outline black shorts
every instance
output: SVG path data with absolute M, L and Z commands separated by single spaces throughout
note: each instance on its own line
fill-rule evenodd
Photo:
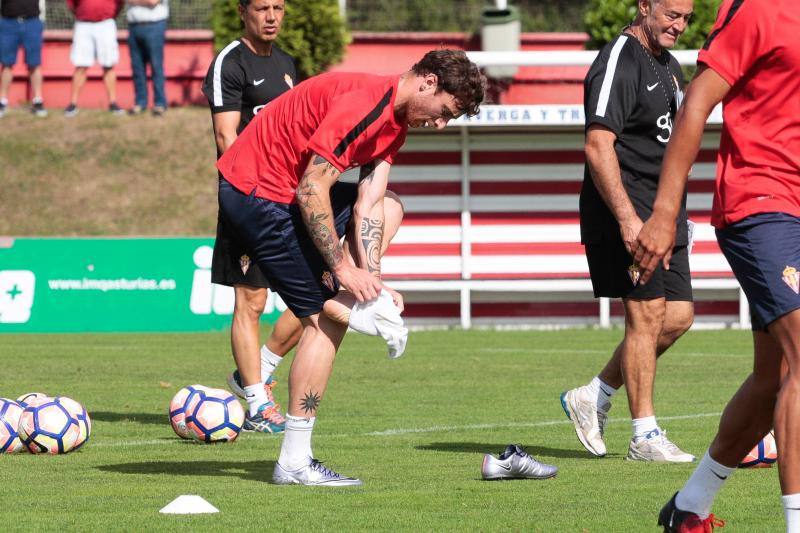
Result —
M 308 234 L 297 204 L 285 204 L 256 197 L 254 191 L 248 195 L 239 191 L 228 182 L 222 179 L 219 189 L 220 214 L 227 227 L 250 253 L 250 257 L 259 265 L 272 290 L 278 293 L 287 306 L 298 317 L 306 317 L 321 312 L 324 302 L 337 294 L 339 287 L 338 282 Z M 344 235 L 351 218 L 353 206 L 357 197 L 357 184 L 338 183 L 330 190 L 336 232 L 340 237 Z
M 588 244 L 585 247 L 595 297 L 623 298 L 644 300 L 664 297 L 668 301 L 693 301 L 690 270 L 688 256 L 687 246 L 675 246 L 670 262 L 670 270 L 664 270 L 660 263 L 650 280 L 644 285 L 638 283 L 638 271 L 633 268 L 633 260 L 621 240 Z
M 258 265 L 251 259 L 251 255 L 245 246 L 227 226 L 221 214 L 218 218 L 217 231 L 213 251 L 211 271 L 211 279 L 212 283 L 229 286 L 242 285 L 258 288 L 269 288 L 269 283 Z
M 784 213 L 761 213 L 749 217 L 715 232 L 721 248 L 749 302 L 753 330 L 766 330 L 768 325 L 782 316 L 800 308 L 800 218 Z

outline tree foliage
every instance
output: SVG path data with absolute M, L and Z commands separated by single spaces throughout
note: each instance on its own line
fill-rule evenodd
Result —
M 341 61 L 350 38 L 340 14 L 337 0 L 286 0 L 286 10 L 277 44 L 295 59 L 299 77 L 303 79 L 321 72 L 331 65 Z M 213 0 L 212 27 L 215 37 L 215 46 L 218 51 L 241 35 L 243 26 L 238 13 L 238 0 Z

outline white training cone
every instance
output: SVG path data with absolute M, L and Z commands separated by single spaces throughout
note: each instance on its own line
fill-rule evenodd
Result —
M 198 495 L 181 495 L 166 506 L 162 508 L 159 512 L 165 514 L 192 514 L 215 513 L 220 512 L 217 508 Z

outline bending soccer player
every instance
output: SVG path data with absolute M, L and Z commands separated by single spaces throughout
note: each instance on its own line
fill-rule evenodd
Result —
M 710 512 L 715 496 L 748 452 L 774 425 L 779 457 L 779 474 L 787 531 L 800 532 L 800 96 L 800 13 L 794 0 L 724 0 L 719 10 L 717 21 L 698 57 L 699 67 L 676 121 L 673 140 L 667 149 L 653 215 L 644 225 L 635 244 L 635 256 L 646 282 L 658 264 L 668 259 L 674 237 L 673 229 L 688 171 L 698 152 L 706 119 L 719 101 L 723 103 L 723 126 L 717 163 L 717 178 L 711 218 L 720 246 L 749 301 L 752 317 L 754 348 L 753 371 L 726 406 L 714 441 L 685 485 L 662 509 L 658 521 L 668 532 L 710 531 L 719 522 Z M 785 360 L 789 371 L 781 378 L 781 360 Z
M 390 356 L 403 352 L 404 330 L 398 309 L 402 307 L 402 297 L 382 283 L 380 254 L 385 230 L 384 205 L 390 167 L 405 138 L 408 127 L 444 128 L 448 121 L 462 114 L 476 115 L 484 94 L 485 80 L 462 51 L 440 50 L 427 53 L 412 69 L 398 76 L 344 73 L 330 73 L 310 78 L 265 107 L 217 162 L 221 177 L 219 199 L 221 215 L 260 266 L 269 283 L 303 325 L 303 330 L 289 375 L 289 400 L 285 434 L 273 476 L 275 483 L 335 486 L 361 484 L 360 480 L 338 474 L 315 459 L 311 447 L 311 435 L 336 354 L 347 327 L 335 308 L 348 307 L 347 297 L 356 302 L 348 320 L 353 329 L 382 335 L 390 347 Z M 343 170 L 359 166 L 363 167 L 357 190 L 338 182 Z M 356 238 L 350 241 L 354 262 L 350 262 L 339 239 L 349 224 Z M 346 292 L 339 296 L 340 285 Z
M 607 452 L 603 434 L 612 397 L 624 383 L 633 425 L 627 459 L 660 462 L 691 462 L 695 456 L 683 451 L 669 439 L 656 421 L 653 397 L 657 358 L 672 346 L 689 328 L 693 321 L 693 300 L 688 253 L 687 212 L 682 208 L 676 222 L 677 236 L 669 268 L 657 270 L 654 281 L 646 285 L 639 282 L 639 270 L 631 255 L 631 245 L 653 208 L 663 155 L 671 135 L 671 125 L 682 96 L 682 77 L 680 65 L 668 51 L 685 30 L 693 11 L 693 0 L 638 0 L 638 17 L 598 54 L 585 80 L 586 166 L 580 201 L 581 239 L 585 247 L 595 297 L 622 298 L 625 315 L 624 337 L 601 372 L 587 384 L 561 394 L 561 404 L 573 423 L 580 442 L 592 455 L 605 456 Z

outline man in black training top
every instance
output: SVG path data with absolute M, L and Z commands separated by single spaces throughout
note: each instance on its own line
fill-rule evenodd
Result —
M 693 323 L 692 291 L 688 255 L 688 233 L 684 191 L 683 207 L 677 221 L 677 236 L 669 270 L 659 269 L 647 285 L 639 283 L 639 267 L 631 257 L 631 246 L 652 211 L 662 159 L 671 134 L 673 119 L 681 102 L 683 81 L 680 66 L 668 51 L 685 30 L 693 11 L 693 0 L 639 0 L 637 17 L 619 36 L 601 50 L 585 79 L 586 167 L 580 201 L 581 239 L 585 246 L 595 297 L 622 298 L 625 315 L 625 335 L 602 372 L 588 384 L 566 392 L 561 397 L 562 406 L 573 422 L 579 440 L 588 451 L 597 456 L 607 455 L 603 435 L 611 397 L 625 383 L 633 425 L 633 435 L 629 445 L 627 459 L 662 462 L 690 462 L 695 459 L 671 442 L 657 423 L 654 413 L 653 392 L 657 357 L 669 348 Z

